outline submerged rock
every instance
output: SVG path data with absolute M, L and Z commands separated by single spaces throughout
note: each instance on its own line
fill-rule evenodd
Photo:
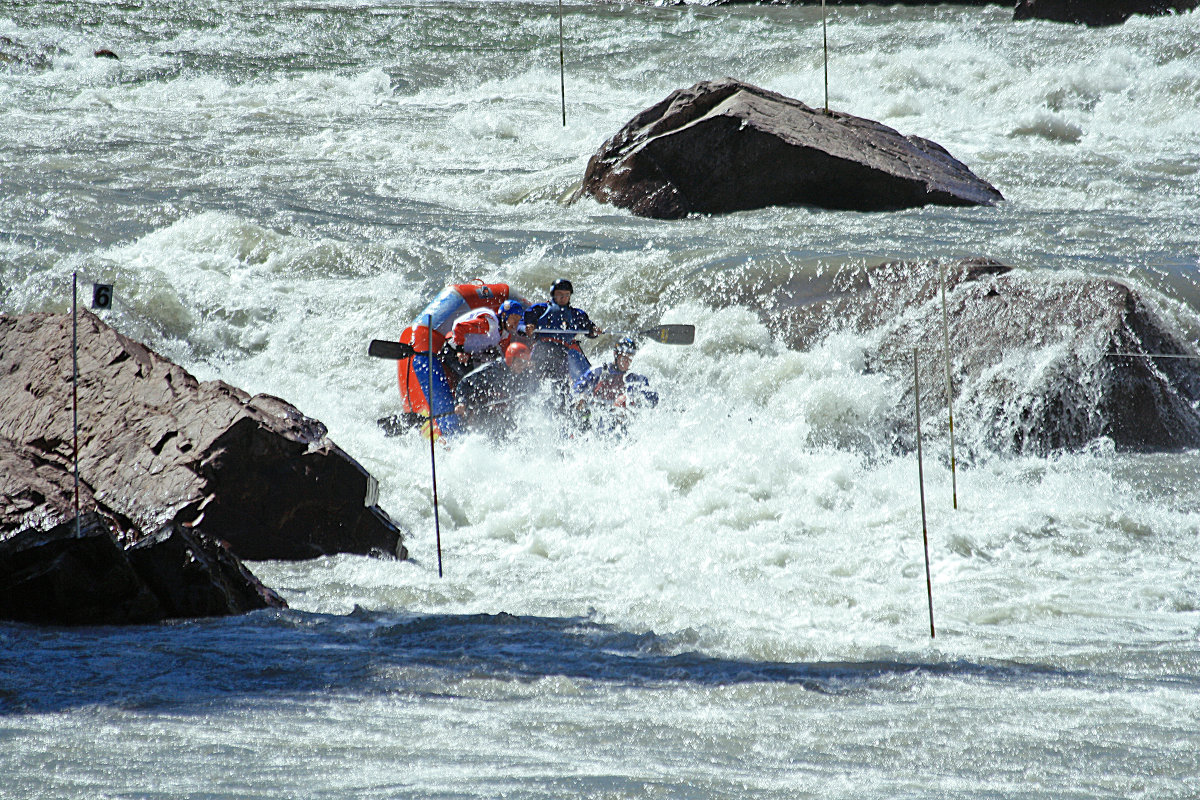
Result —
M 406 556 L 399 530 L 376 504 L 377 482 L 327 437 L 325 427 L 280 399 L 265 395 L 252 396 L 220 381 L 202 382 L 142 345 L 128 339 L 85 310 L 79 321 L 79 460 L 85 511 L 100 508 L 128 531 L 156 531 L 166 525 L 196 526 L 228 543 L 233 552 L 245 559 L 300 559 L 341 552 Z M 0 434 L 27 448 L 43 462 L 41 469 L 66 469 L 72 457 L 71 316 L 34 314 L 22 316 L 0 315 Z M 29 487 L 5 498 L 0 531 L 29 527 L 46 530 L 75 515 L 63 496 Z
M 31 47 L 4 35 L 0 35 L 0 64 L 9 69 L 17 68 L 46 69 L 52 65 L 52 53 L 48 50 Z
M 1135 14 L 1146 15 L 1161 15 L 1192 10 L 1200 6 L 1200 0 L 1019 0 L 1014 11 L 1014 20 L 1039 19 L 1061 22 L 1085 24 L 1089 26 L 1105 26 L 1122 24 Z
M 572 200 L 588 195 L 647 217 L 678 218 L 694 213 L 723 213 L 775 205 L 802 204 L 828 208 L 868 211 L 893 210 L 925 205 L 994 205 L 1004 197 L 933 141 L 907 136 L 879 123 L 838 112 L 825 113 L 779 94 L 728 78 L 680 90 L 633 118 L 590 159 L 583 182 Z
M 1200 360 L 1161 356 L 1200 356 L 1168 313 L 1166 299 L 1116 280 L 1061 273 L 1029 273 L 988 261 L 956 262 L 947 271 L 947 307 L 956 426 L 961 441 L 978 451 L 1042 454 L 1055 450 L 1080 448 L 1105 437 L 1124 450 L 1157 451 L 1200 446 Z M 911 440 L 913 412 L 913 348 L 917 349 L 922 379 L 922 413 L 932 431 L 945 424 L 945 368 L 938 263 L 892 264 L 856 273 L 825 301 L 798 308 L 777 308 L 772 315 L 782 336 L 794 347 L 809 347 L 821 335 L 837 327 L 874 334 L 869 360 L 873 368 L 888 373 L 905 392 L 895 423 L 904 440 Z

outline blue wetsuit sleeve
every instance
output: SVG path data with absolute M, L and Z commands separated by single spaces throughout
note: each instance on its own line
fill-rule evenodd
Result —
M 589 393 L 593 391 L 601 376 L 602 367 L 596 367 L 589 370 L 577 380 L 574 386 L 574 392 L 577 394 Z
M 625 379 L 627 390 L 636 390 L 652 408 L 657 405 L 659 398 L 658 394 L 649 388 L 649 382 L 647 378 L 639 374 L 628 373 Z
M 590 318 L 586 312 L 581 309 L 575 309 L 576 313 L 574 328 L 578 330 L 584 330 L 588 331 L 587 335 L 593 339 L 597 334 L 597 326 Z
M 546 309 L 546 303 L 535 303 L 524 313 L 524 324 L 527 331 L 531 331 L 538 327 L 538 321 Z

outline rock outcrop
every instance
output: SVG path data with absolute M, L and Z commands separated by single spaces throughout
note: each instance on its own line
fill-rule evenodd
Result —
M 681 89 L 635 117 L 590 159 L 582 185 L 572 199 L 587 195 L 643 216 L 670 219 L 697 213 L 724 213 L 776 205 L 799 204 L 846 210 L 883 211 L 926 205 L 994 205 L 1004 197 L 936 143 L 914 136 L 907 137 L 880 123 L 838 112 L 825 113 L 779 94 L 728 78 Z
M 1060 273 L 1018 271 L 990 261 L 953 263 L 947 271 L 947 307 L 957 434 L 978 451 L 1041 454 L 1056 450 L 1080 448 L 1104 436 L 1126 451 L 1159 451 L 1200 446 L 1200 359 L 1163 357 L 1200 355 L 1165 310 L 1170 305 L 1152 292 L 1111 279 Z M 929 410 L 945 407 L 944 354 L 938 264 L 889 264 L 853 274 L 825 301 L 788 309 L 786 300 L 770 312 L 782 337 L 797 349 L 810 346 L 823 334 L 840 327 L 875 334 L 869 360 L 873 368 L 891 374 L 908 393 L 897 408 L 897 429 L 911 438 L 913 349 L 917 348 L 922 375 L 922 405 L 932 431 L 946 421 Z
M 1161 15 L 1192 10 L 1200 6 L 1200 0 L 1019 0 L 1014 11 L 1014 20 L 1040 19 L 1061 22 L 1084 24 L 1095 27 L 1122 24 L 1135 14 L 1146 15 Z
M 121 545 L 114 531 L 117 527 L 113 520 L 95 511 L 80 516 L 78 531 L 73 518 L 45 531 L 29 528 L 0 540 L 0 619 L 56 625 L 139 624 L 171 619 L 231 615 L 264 608 L 284 608 L 288 606 L 276 593 L 262 585 L 223 544 L 202 533 L 172 524 L 126 548 Z
M 79 456 L 84 511 L 100 509 L 128 531 L 155 532 L 170 524 L 201 528 L 208 535 L 225 541 L 243 559 L 299 559 L 342 552 L 406 556 L 399 530 L 376 504 L 376 480 L 328 438 L 325 427 L 280 399 L 264 395 L 252 396 L 220 381 L 201 383 L 181 368 L 112 329 L 91 313 L 81 312 L 79 324 Z M 72 457 L 71 317 L 67 315 L 0 316 L 0 434 L 37 455 L 43 472 L 67 469 Z M 0 534 L 31 528 L 47 531 L 75 516 L 69 502 L 58 493 L 30 487 L 4 497 Z
M 287 603 L 263 584 L 221 542 L 198 529 L 189 529 L 172 522 L 147 536 L 130 521 L 95 499 L 86 483 L 80 485 L 80 506 L 91 509 L 80 516 L 78 530 L 73 515 L 74 476 L 67 466 L 45 458 L 36 449 L 0 437 L 0 618 L 43 624 L 137 624 L 171 619 L 235 614 L 263 608 L 284 608 Z

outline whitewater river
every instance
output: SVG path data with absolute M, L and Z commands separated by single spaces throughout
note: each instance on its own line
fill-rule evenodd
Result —
M 1022 270 L 1120 277 L 1155 295 L 1183 327 L 1200 324 L 1200 14 L 1137 20 L 1107 29 L 1013 22 L 1006 6 L 830 9 L 830 106 L 937 141 L 1008 198 L 1000 207 L 859 214 L 790 207 L 662 223 L 587 201 L 566 206 L 591 154 L 638 111 L 699 80 L 733 76 L 818 106 L 823 104 L 820 7 L 667 7 L 566 3 L 566 128 L 561 121 L 556 3 L 278 0 L 0 0 L 0 311 L 68 310 L 71 273 L 117 285 L 110 323 L 205 378 L 283 397 L 328 425 L 331 437 L 381 480 L 381 505 L 406 533 L 408 562 L 352 557 L 250 565 L 292 608 L 236 618 L 128 628 L 46 629 L 0 623 L 0 798 L 933 798 L 1192 798 L 1200 796 L 1200 457 L 1195 453 L 1123 454 L 1101 439 L 1079 452 L 1044 457 L 975 450 L 958 471 L 956 512 L 943 425 L 924 446 L 936 638 L 930 639 L 916 464 L 888 420 L 907 387 L 864 368 L 872 337 L 837 333 L 801 353 L 774 339 L 743 290 L 827 286 L 829 275 L 897 259 L 991 257 Z M 394 367 L 365 355 L 369 339 L 395 336 L 444 284 L 485 277 L 538 297 L 560 275 L 574 280 L 577 304 L 613 331 L 675 321 L 698 326 L 693 347 L 646 346 L 633 362 L 665 399 L 619 439 L 560 439 L 551 423 L 534 420 L 510 446 L 469 438 L 438 451 L 444 578 L 438 579 L 426 441 L 385 435 L 375 420 L 399 410 Z M 968 413 L 954 421 L 966 440 L 986 440 Z

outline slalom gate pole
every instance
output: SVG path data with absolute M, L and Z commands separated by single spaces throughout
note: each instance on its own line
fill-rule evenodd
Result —
M 824 70 L 824 86 L 825 104 L 824 109 L 827 116 L 830 112 L 829 105 L 828 53 L 827 25 L 826 4 L 825 0 L 822 0 L 822 16 L 823 38 Z
M 432 492 L 435 523 L 435 532 L 438 561 L 438 572 L 439 578 L 443 578 L 442 552 L 440 534 L 440 520 L 436 474 L 436 464 L 434 430 L 434 411 L 432 407 L 433 383 L 433 338 L 432 314 L 427 319 L 428 334 L 427 338 L 428 356 L 428 381 L 429 391 L 427 397 L 429 435 L 431 462 Z
M 949 420 L 950 450 L 950 460 L 952 480 L 952 500 L 953 508 L 957 511 L 956 462 L 954 425 L 953 420 L 953 391 L 950 360 L 950 347 L 948 331 L 948 317 L 946 295 L 945 269 L 944 264 L 939 264 L 941 291 L 945 362 L 946 391 Z
M 77 359 L 78 340 L 77 329 L 77 289 L 78 275 L 77 271 L 73 272 L 72 285 L 72 399 L 73 425 L 73 461 L 74 483 L 74 505 L 77 539 L 81 536 L 79 484 L 78 412 L 78 383 L 79 375 Z
M 559 17 L 560 70 L 560 86 L 562 102 L 562 122 L 564 128 L 567 124 L 565 102 L 565 58 L 564 35 L 563 8 L 562 0 L 559 0 L 558 7 Z
M 923 482 L 923 470 L 919 380 L 918 349 L 914 348 L 913 352 L 914 374 L 914 391 L 916 412 L 917 448 L 920 495 L 922 519 L 922 530 L 925 561 L 931 638 L 935 638 L 934 618 L 927 527 L 926 509 Z

